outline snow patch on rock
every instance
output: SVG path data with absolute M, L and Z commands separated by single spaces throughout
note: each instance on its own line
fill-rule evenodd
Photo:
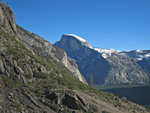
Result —
M 76 35 L 72 34 L 68 34 L 65 36 L 70 36 L 74 37 L 82 42 L 88 42 L 86 40 Z
M 136 50 L 136 52 L 140 53 L 144 52 L 141 50 Z
M 104 49 L 96 48 L 92 48 L 95 50 L 100 53 L 101 53 L 103 58 L 107 58 L 107 57 L 111 56 L 112 53 L 120 53 L 120 51 L 113 49 Z

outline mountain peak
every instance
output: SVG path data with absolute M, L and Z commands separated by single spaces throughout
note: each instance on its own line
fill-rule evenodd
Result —
M 76 35 L 72 34 L 66 34 L 66 36 L 70 36 L 73 37 L 82 42 L 88 42 L 86 40 Z
M 74 39 L 81 43 L 83 45 L 89 48 L 92 48 L 92 46 L 84 39 L 76 35 L 72 34 L 63 34 L 61 40 L 61 41 L 64 40 L 73 40 L 71 39 L 75 40 Z

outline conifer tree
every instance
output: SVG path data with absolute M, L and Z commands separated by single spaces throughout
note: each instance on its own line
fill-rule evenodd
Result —
M 93 85 L 93 76 L 94 75 L 90 74 L 89 82 L 89 86 L 92 87 Z

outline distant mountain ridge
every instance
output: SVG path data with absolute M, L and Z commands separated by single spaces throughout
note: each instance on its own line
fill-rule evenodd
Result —
M 134 50 L 132 51 L 125 51 L 121 52 L 124 53 L 131 57 L 135 58 L 136 60 L 137 58 L 137 62 L 142 68 L 145 72 L 150 73 L 150 50 Z
M 94 84 L 97 85 L 119 85 L 144 84 L 148 84 L 149 82 L 149 73 L 143 69 L 144 65 L 143 67 L 141 66 L 136 58 L 134 58 L 138 56 L 132 56 L 128 53 L 127 52 L 123 52 L 112 49 L 108 50 L 109 49 L 105 49 L 95 48 L 91 47 L 89 43 L 83 39 L 81 38 L 75 38 L 79 36 L 73 35 L 62 35 L 61 40 L 55 43 L 54 46 L 55 46 L 62 49 L 66 51 L 68 57 L 74 59 L 78 65 L 80 72 L 83 74 L 87 81 L 89 80 L 89 74 L 92 73 L 94 77 Z M 146 53 L 148 57 L 149 54 L 150 53 Z
M 136 60 L 141 60 L 145 59 L 150 60 L 150 50 L 133 50 L 131 51 L 122 51 L 122 53 L 124 53 L 132 57 L 138 59 Z

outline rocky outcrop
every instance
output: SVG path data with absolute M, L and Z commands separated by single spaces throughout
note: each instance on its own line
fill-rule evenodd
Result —
M 52 101 L 56 104 L 59 104 L 57 105 L 63 106 L 63 105 L 69 108 L 70 109 L 77 110 L 81 110 L 81 109 L 83 110 L 82 106 L 83 107 L 85 107 L 85 109 L 87 104 L 86 102 L 83 98 L 76 94 L 75 93 L 71 94 L 68 92 L 68 89 L 64 94 L 64 92 L 60 90 L 61 91 L 57 90 L 59 91 L 55 90 L 46 90 L 45 92 L 46 98 L 51 100 Z M 59 92 L 63 93 L 61 94 L 61 96 Z
M 83 39 L 79 38 L 78 36 L 72 35 L 62 35 L 62 36 L 61 40 L 55 43 L 54 46 L 58 47 L 66 51 L 68 57 L 74 59 L 78 65 L 80 71 L 86 79 L 88 82 L 89 80 L 89 75 L 92 74 L 93 74 L 93 80 L 94 84 L 99 85 L 111 85 L 109 86 L 116 85 L 121 85 L 142 84 L 147 84 L 149 81 L 149 75 L 145 72 L 143 70 L 136 61 L 137 60 L 121 52 L 111 49 L 110 50 L 95 48 L 91 47 L 90 44 Z
M 68 107 L 68 108 L 75 109 L 75 110 L 79 109 L 79 105 L 78 107 L 79 104 L 77 103 L 77 99 L 74 97 L 67 94 L 65 94 L 64 98 L 62 102 L 62 103 Z
M 24 72 L 25 73 L 29 75 L 32 75 L 33 77 L 33 72 L 31 67 L 27 64 L 23 64 L 22 68 Z
M 17 33 L 16 25 L 14 16 L 12 11 L 5 3 L 1 3 L 0 1 L 0 27 L 10 33 L 10 32 Z

